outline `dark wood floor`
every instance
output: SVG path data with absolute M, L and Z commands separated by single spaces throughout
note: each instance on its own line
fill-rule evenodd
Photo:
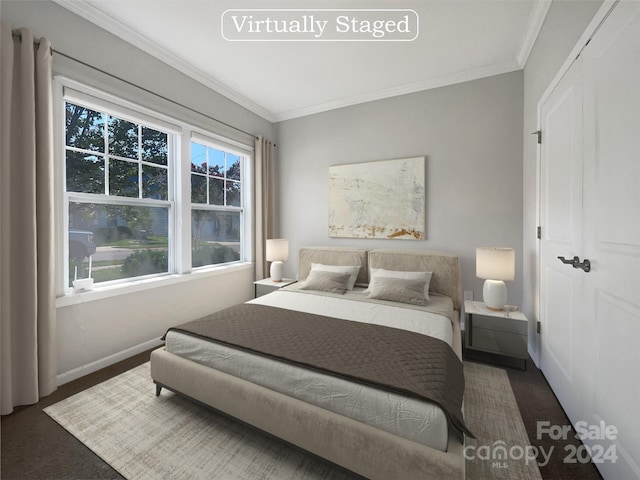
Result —
M 122 479 L 120 475 L 46 415 L 42 410 L 52 404 L 145 362 L 149 359 L 150 352 L 146 352 L 95 373 L 61 386 L 56 392 L 35 405 L 18 408 L 10 415 L 1 418 L 1 468 L 0 477 L 4 480 L 59 479 Z M 546 436 L 536 439 L 537 421 L 548 421 L 552 425 L 569 425 L 567 418 L 541 373 L 530 360 L 526 371 L 506 368 L 532 445 L 543 448 L 547 452 L 553 447 L 550 464 L 539 467 L 544 480 L 596 480 L 602 478 L 593 464 L 564 463 L 566 442 L 554 442 Z M 570 436 L 568 442 L 578 445 L 578 441 Z
M 48 406 L 135 367 L 149 360 L 150 350 L 87 376 L 60 386 L 57 391 L 34 405 L 16 408 L 12 414 L 1 418 L 1 469 L 0 476 L 3 480 L 62 479 L 76 479 L 80 480 L 99 479 L 123 479 L 118 473 L 44 413 L 43 409 Z
M 593 463 L 572 463 L 566 460 L 572 450 L 569 445 L 580 447 L 581 441 L 576 437 L 576 433 L 541 371 L 529 359 L 527 372 L 511 369 L 507 369 L 513 391 L 515 395 L 531 444 L 538 448 L 543 448 L 545 452 L 552 452 L 548 465 L 539 467 L 544 480 L 598 480 L 603 478 Z M 572 428 L 566 441 L 559 440 L 555 441 L 545 434 L 538 435 L 538 422 L 549 422 L 549 425 L 568 426 Z

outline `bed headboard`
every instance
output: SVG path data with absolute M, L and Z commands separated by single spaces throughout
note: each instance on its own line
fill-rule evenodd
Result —
M 461 307 L 462 292 L 461 273 L 458 255 L 443 252 L 420 250 L 403 250 L 377 249 L 368 251 L 368 260 L 369 268 L 383 268 L 388 270 L 405 271 L 432 271 L 433 275 L 430 284 L 430 291 L 448 296 L 453 299 L 455 310 L 460 311 Z
M 405 271 L 433 271 L 430 287 L 431 291 L 448 296 L 453 299 L 454 307 L 459 312 L 461 308 L 462 292 L 460 263 L 457 255 L 443 252 L 420 250 L 409 250 L 377 249 L 371 250 L 343 247 L 304 247 L 299 250 L 299 278 L 301 282 L 306 279 L 310 271 L 312 263 L 320 263 L 328 265 L 357 265 L 361 266 L 356 284 L 365 285 L 369 283 L 369 268 L 383 268 L 388 270 Z
M 323 247 L 305 247 L 300 249 L 299 254 L 299 280 L 302 281 L 306 279 L 311 269 L 311 263 L 319 263 L 327 265 L 356 266 L 361 266 L 356 284 L 366 285 L 368 283 L 367 250 L 344 247 Z

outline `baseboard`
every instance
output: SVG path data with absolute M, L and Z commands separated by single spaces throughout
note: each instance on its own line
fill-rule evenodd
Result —
M 85 365 L 57 375 L 57 382 L 58 386 L 62 385 L 94 372 L 145 351 L 161 345 L 163 343 L 159 338 L 154 339 L 108 356 Z

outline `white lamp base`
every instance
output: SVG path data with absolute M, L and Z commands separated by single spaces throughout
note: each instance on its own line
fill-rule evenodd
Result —
M 504 281 L 498 280 L 491 280 L 487 279 L 484 283 L 483 290 L 483 300 L 488 309 L 499 311 L 503 310 L 507 300 L 507 290 Z
M 278 282 L 282 281 L 283 277 L 283 262 L 281 261 L 274 261 L 271 263 L 270 270 L 270 277 L 274 282 Z

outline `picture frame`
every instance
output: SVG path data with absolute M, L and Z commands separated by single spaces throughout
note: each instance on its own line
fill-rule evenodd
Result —
M 421 240 L 426 239 L 426 156 L 329 166 L 329 236 L 340 238 L 363 238 Z

